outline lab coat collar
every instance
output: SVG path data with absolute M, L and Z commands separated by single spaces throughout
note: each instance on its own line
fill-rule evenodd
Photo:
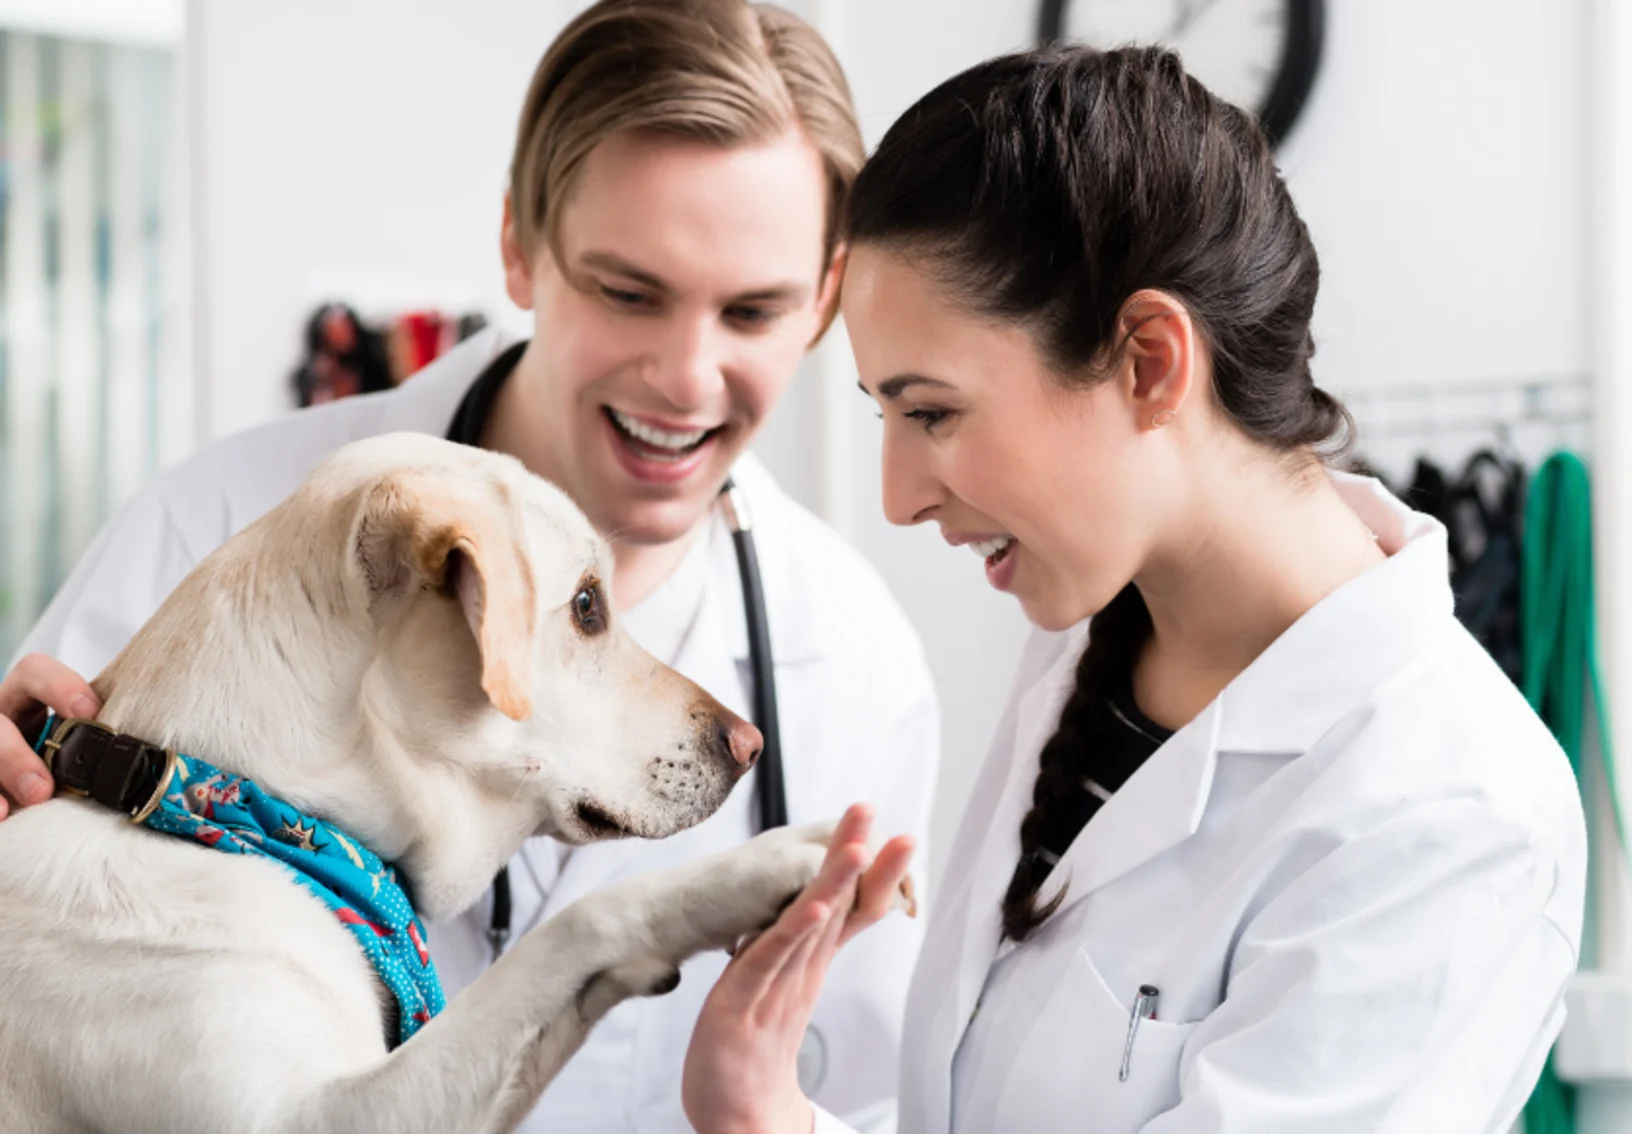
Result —
M 1221 697 L 1223 713 L 1216 747 L 1223 751 L 1293 753 L 1307 752 L 1345 710 L 1359 701 L 1454 623 L 1454 600 L 1449 581 L 1448 537 L 1445 527 L 1432 517 L 1410 510 L 1372 478 L 1332 472 L 1337 491 L 1375 535 L 1389 559 L 1330 594 L 1303 616 L 1227 687 Z
M 949 927 L 941 936 L 956 959 L 957 978 L 947 1005 L 950 1012 L 933 1033 L 945 1045 L 929 1066 L 950 1066 L 952 1056 L 973 1012 L 993 959 L 1013 944 L 1001 938 L 1001 902 L 1019 855 L 1019 825 L 1030 805 L 1038 767 L 1039 749 L 1056 724 L 1062 706 L 1074 686 L 1076 663 L 1086 643 L 1086 622 L 1058 636 L 1052 660 L 1038 659 L 1043 671 L 1025 691 L 1017 691 L 1012 738 L 1000 734 L 993 739 L 993 755 L 1006 765 L 997 781 L 982 780 L 963 820 L 966 827 L 976 823 L 984 809 L 977 795 L 982 788 L 996 788 L 997 797 L 980 838 L 980 852 L 962 865 L 970 873 L 962 910 L 949 911 Z M 924 1100 L 925 1106 L 946 1107 L 949 1102 L 944 1081 Z M 925 1130 L 944 1130 L 945 1122 L 931 1122 Z M 933 938 L 938 927 L 933 920 L 930 927 Z
M 1046 879 L 1040 893 L 1051 894 L 1068 884 L 1059 912 L 1186 839 L 1198 829 L 1208 802 L 1220 752 L 1302 755 L 1352 707 L 1444 631 L 1454 621 L 1446 531 L 1436 520 L 1406 508 L 1373 479 L 1332 472 L 1339 493 L 1376 536 L 1389 558 L 1320 600 L 1243 671 L 1198 716 L 1178 731 L 1101 808 Z

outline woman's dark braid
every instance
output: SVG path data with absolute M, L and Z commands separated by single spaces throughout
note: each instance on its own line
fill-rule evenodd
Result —
M 1063 829 L 1071 822 L 1071 808 L 1059 806 L 1084 791 L 1084 781 L 1092 776 L 1096 753 L 1101 750 L 1108 714 L 1098 710 L 1118 681 L 1124 683 L 1153 629 L 1149 612 L 1137 588 L 1131 582 L 1092 620 L 1088 644 L 1077 665 L 1075 689 L 1064 705 L 1056 731 L 1042 748 L 1031 808 L 1020 825 L 1020 857 L 1001 906 L 1004 936 L 1022 942 L 1054 913 L 1065 895 L 1064 886 L 1045 903 L 1039 904 L 1039 890 L 1054 864 L 1042 853 L 1047 845 L 1068 844 L 1075 832 Z

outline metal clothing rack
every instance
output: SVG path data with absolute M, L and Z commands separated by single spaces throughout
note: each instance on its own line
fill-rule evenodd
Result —
M 1454 466 L 1478 448 L 1496 448 L 1532 465 L 1560 446 L 1584 451 L 1590 446 L 1594 388 L 1590 374 L 1569 374 L 1368 385 L 1333 390 L 1348 406 L 1356 422 L 1355 452 L 1386 471 L 1404 472 L 1420 454 Z
M 1361 387 L 1339 392 L 1366 435 L 1381 437 L 1447 432 L 1493 431 L 1524 425 L 1573 426 L 1591 421 L 1592 382 L 1588 375 L 1451 381 Z

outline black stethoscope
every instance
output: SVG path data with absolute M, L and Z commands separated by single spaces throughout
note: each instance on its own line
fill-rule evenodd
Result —
M 763 747 L 754 772 L 759 831 L 787 825 L 788 814 L 781 754 L 774 669 L 763 589 L 750 518 L 743 495 L 728 478 L 720 494 L 724 514 L 732 533 L 743 596 L 753 682 L 752 719 L 763 736 Z M 471 384 L 455 412 L 445 436 L 448 440 L 477 447 L 498 390 L 512 373 L 527 344 L 523 340 L 500 353 Z M 492 909 L 487 934 L 495 959 L 503 952 L 511 932 L 511 896 L 508 869 L 503 867 L 494 878 Z

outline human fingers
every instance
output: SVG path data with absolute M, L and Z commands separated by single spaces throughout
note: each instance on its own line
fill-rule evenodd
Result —
M 0 682 L 0 715 L 20 724 L 19 716 L 34 712 L 41 706 L 48 706 L 63 715 L 81 717 L 92 717 L 100 710 L 100 701 L 88 682 L 76 672 L 55 659 L 42 654 L 32 654 L 24 657 Z
M 773 987 L 793 965 L 807 942 L 821 940 L 835 921 L 841 928 L 851 895 L 871 855 L 864 843 L 831 844 L 819 873 L 770 928 L 753 941 L 740 949 L 721 980 L 731 979 L 748 1002 L 757 1002 L 769 995 Z
M 867 803 L 856 803 L 847 808 L 841 817 L 828 841 L 829 850 L 853 843 L 865 845 L 870 837 L 875 812 L 873 806 Z
M 10 800 L 25 807 L 51 798 L 52 784 L 47 769 L 17 728 L 9 719 L 0 718 L 0 819 L 4 819 L 11 809 Z
M 881 920 L 894 908 L 901 906 L 909 916 L 916 916 L 916 908 L 911 891 L 911 879 L 908 871 L 916 844 L 911 836 L 898 836 L 885 844 L 858 880 L 855 901 L 847 916 L 840 944 L 846 943 L 858 933 Z
M 48 706 L 67 715 L 94 716 L 101 706 L 93 690 L 78 674 L 55 660 L 37 653 L 24 658 L 0 682 L 0 820 L 11 809 L 6 796 L 25 806 L 51 798 L 52 782 L 44 764 L 33 751 L 33 744 L 45 720 Z

